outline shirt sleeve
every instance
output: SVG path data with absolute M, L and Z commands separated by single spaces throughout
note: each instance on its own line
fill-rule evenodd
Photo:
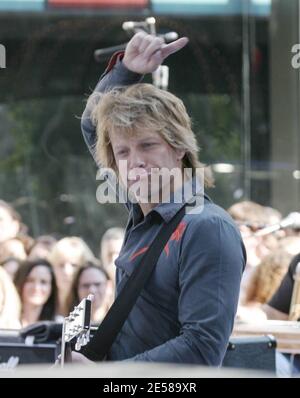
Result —
M 300 261 L 300 255 L 297 255 L 291 262 L 287 272 L 282 281 L 279 287 L 272 297 L 268 303 L 268 305 L 279 311 L 284 313 L 289 314 L 292 295 L 293 292 L 294 282 L 293 276 L 297 265 Z
M 167 341 L 163 344 L 141 354 L 135 356 L 126 361 L 149 361 L 200 364 L 216 366 L 220 365 L 226 352 L 228 341 L 231 335 L 238 302 L 240 281 L 245 264 L 245 250 L 240 236 L 234 226 L 220 218 L 216 217 L 200 224 L 188 225 L 183 242 L 179 270 L 179 287 L 178 316 L 181 327 L 179 336 Z

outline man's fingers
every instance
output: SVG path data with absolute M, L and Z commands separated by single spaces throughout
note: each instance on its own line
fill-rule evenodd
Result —
M 159 50 L 153 54 L 149 60 L 149 67 L 152 71 L 156 70 L 159 66 L 160 65 L 162 64 L 163 60 L 162 54 L 161 50 Z
M 127 69 L 137 73 L 144 74 L 152 72 L 171 54 L 177 52 L 187 44 L 188 40 L 187 38 L 181 38 L 169 44 L 165 44 L 163 38 L 153 36 L 145 32 L 137 32 L 126 47 L 123 63 Z
M 143 41 L 143 40 L 147 35 L 147 33 L 143 31 L 141 31 L 139 32 L 133 36 L 133 38 L 129 41 L 128 46 L 130 46 L 136 49 L 139 49 L 140 46 Z
M 163 47 L 161 51 L 164 59 L 168 57 L 170 55 L 178 51 L 184 47 L 188 42 L 189 41 L 187 37 L 184 37 L 164 46 Z
M 144 53 L 143 55 L 146 59 L 151 57 L 155 52 L 161 49 L 164 43 L 164 40 L 161 38 L 157 37 L 157 38 L 152 39 L 151 43 L 149 44 L 147 48 L 145 48 Z
M 141 41 L 138 49 L 140 54 L 144 52 L 148 46 L 150 46 L 154 39 L 154 37 L 149 34 L 146 34 L 142 39 Z

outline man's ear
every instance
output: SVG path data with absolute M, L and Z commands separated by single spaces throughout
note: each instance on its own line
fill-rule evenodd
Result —
M 186 150 L 180 149 L 175 149 L 176 154 L 177 158 L 178 161 L 183 159 L 184 156 L 186 152 L 184 151 Z

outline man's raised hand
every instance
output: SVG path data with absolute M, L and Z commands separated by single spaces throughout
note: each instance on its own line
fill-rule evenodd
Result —
M 135 34 L 126 46 L 124 57 L 122 61 L 126 68 L 134 72 L 142 74 L 151 73 L 157 69 L 167 57 L 183 48 L 188 42 L 188 38 L 184 37 L 168 44 L 164 42 L 163 38 L 154 36 L 141 31 Z

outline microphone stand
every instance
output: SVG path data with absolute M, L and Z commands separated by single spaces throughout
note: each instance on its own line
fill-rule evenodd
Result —
M 102 49 L 98 49 L 94 51 L 94 57 L 97 63 L 98 62 L 107 61 L 114 53 L 120 51 L 124 51 L 128 42 L 124 43 L 119 45 L 106 48 Z
M 279 223 L 274 225 L 268 226 L 258 231 L 254 234 L 256 237 L 263 236 L 267 235 L 282 229 L 290 228 L 297 229 L 297 227 L 300 227 L 300 213 L 294 212 L 292 212 Z

